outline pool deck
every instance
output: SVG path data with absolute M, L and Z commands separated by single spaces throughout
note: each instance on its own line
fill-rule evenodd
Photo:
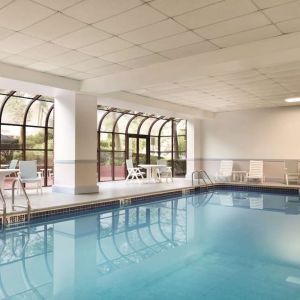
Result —
M 51 187 L 43 188 L 43 195 L 36 194 L 36 190 L 29 190 L 28 193 L 31 204 L 32 212 L 37 212 L 77 206 L 92 203 L 105 202 L 129 198 L 150 195 L 184 190 L 194 188 L 190 179 L 180 178 L 175 178 L 173 183 L 171 182 L 153 183 L 139 184 L 135 182 L 131 182 L 125 183 L 125 181 L 103 182 L 99 183 L 99 193 L 75 195 L 68 194 L 54 193 Z M 288 185 L 277 183 L 262 183 L 264 184 L 237 182 L 227 182 L 228 184 L 258 186 L 267 187 L 300 189 L 300 185 Z M 11 190 L 5 190 L 5 197 L 7 204 L 7 214 L 15 214 L 16 212 L 11 209 Z M 25 205 L 25 199 L 22 195 L 16 197 L 16 204 Z M 22 211 L 22 209 L 17 209 L 17 212 Z

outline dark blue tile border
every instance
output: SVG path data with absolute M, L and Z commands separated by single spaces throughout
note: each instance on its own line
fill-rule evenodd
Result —
M 275 194 L 294 195 L 299 195 L 299 189 L 295 188 L 274 187 L 268 186 L 242 185 L 226 184 L 219 184 L 206 187 L 195 187 L 183 188 L 179 190 L 171 192 L 165 192 L 152 195 L 146 195 L 129 198 L 130 200 L 129 205 L 133 205 L 153 202 L 183 197 L 190 194 L 195 194 L 204 193 L 209 191 L 220 190 L 245 191 L 252 191 Z M 120 198 L 122 199 L 102 201 L 74 206 L 59 208 L 46 211 L 34 212 L 31 213 L 31 222 L 36 223 L 37 221 L 72 217 L 82 215 L 82 213 L 90 213 L 100 211 L 111 208 L 119 208 L 124 206 L 120 202 L 125 198 Z M 27 221 L 27 217 L 22 213 L 15 215 L 8 215 L 7 217 L 13 221 L 11 225 L 16 226 L 19 224 L 23 224 Z M 0 219 L 0 226 L 2 226 L 2 216 Z

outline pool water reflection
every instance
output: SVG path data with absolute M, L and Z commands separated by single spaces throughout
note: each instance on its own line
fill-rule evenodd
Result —
M 217 191 L 213 193 L 191 195 L 89 214 L 74 218 L 53 220 L 3 232 L 0 241 L 0 299 L 170 299 L 300 299 L 300 240 L 299 236 L 300 220 L 300 206 L 299 197 L 248 192 Z

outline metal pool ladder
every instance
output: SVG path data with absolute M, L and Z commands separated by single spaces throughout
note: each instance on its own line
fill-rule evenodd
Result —
M 4 228 L 4 225 L 5 227 L 7 221 L 6 216 L 7 213 L 6 208 L 6 202 L 3 195 L 2 190 L 1 188 L 0 191 L 0 197 L 2 204 L 2 209 L 0 209 L 0 211 L 4 212 L 3 213 L 2 220 L 2 228 Z
M 207 180 L 212 186 L 213 184 L 213 182 L 205 170 L 200 170 L 198 171 L 193 171 L 192 174 L 192 185 L 194 185 L 194 179 L 195 179 L 194 177 L 197 173 L 198 177 L 197 175 L 198 183 L 199 186 L 200 184 L 200 180 L 201 178 L 204 182 L 206 188 L 208 188 L 208 185 Z
M 27 212 L 27 221 L 29 224 L 30 220 L 31 208 L 31 204 L 29 198 L 25 189 L 23 185 L 19 179 L 17 178 L 13 180 L 12 185 L 12 209 L 14 210 L 16 207 L 21 208 L 26 208 Z M 16 182 L 19 182 L 19 184 L 21 187 L 25 197 L 26 201 L 26 207 L 25 205 L 15 204 L 15 186 Z

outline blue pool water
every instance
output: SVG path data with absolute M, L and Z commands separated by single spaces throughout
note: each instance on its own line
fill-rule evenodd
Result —
M 10 229 L 0 235 L 0 299 L 119 299 L 123 300 L 158 299 L 214 299 L 272 299 L 300 299 L 300 206 L 299 197 L 247 192 L 216 191 L 212 193 L 191 195 L 116 209 L 96 212 L 74 218 L 56 220 L 17 229 Z

